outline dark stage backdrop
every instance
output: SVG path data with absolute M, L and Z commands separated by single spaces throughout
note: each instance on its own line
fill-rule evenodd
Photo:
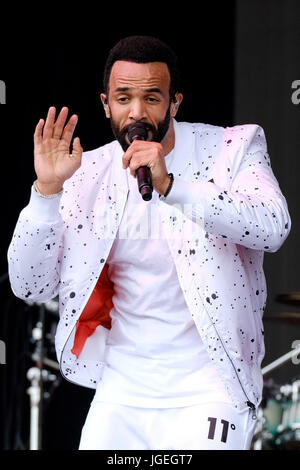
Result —
M 297 30 L 292 24 L 300 11 L 295 2 L 267 2 L 259 11 L 259 2 L 243 0 L 239 2 L 231 1 L 200 5 L 193 9 L 170 8 L 167 13 L 156 7 L 138 16 L 108 5 L 103 13 L 98 9 L 77 13 L 76 19 L 52 13 L 46 22 L 43 13 L 34 16 L 35 21 L 16 23 L 15 15 L 11 14 L 6 20 L 11 27 L 1 34 L 1 41 L 5 46 L 2 51 L 0 75 L 6 86 L 6 104 L 0 107 L 0 123 L 2 172 L 1 197 L 0 303 L 0 339 L 6 343 L 6 365 L 0 365 L 0 404 L 1 434 L 0 449 L 27 449 L 29 436 L 29 405 L 27 372 L 34 364 L 31 356 L 34 349 L 32 330 L 39 319 L 40 309 L 17 299 L 12 294 L 6 276 L 7 268 L 6 253 L 19 212 L 28 202 L 31 184 L 35 178 L 33 166 L 33 132 L 38 119 L 45 116 L 49 106 L 68 106 L 71 112 L 80 115 L 76 131 L 85 150 L 90 150 L 113 140 L 109 122 L 105 119 L 99 96 L 102 90 L 102 71 L 108 51 L 120 38 L 134 34 L 147 34 L 156 36 L 170 44 L 178 54 L 181 69 L 183 100 L 177 119 L 226 126 L 242 123 L 257 122 L 265 128 L 275 172 L 288 199 L 294 221 L 293 233 L 282 251 L 266 257 L 266 270 L 270 295 L 268 311 L 273 311 L 274 296 L 278 293 L 298 289 L 297 278 L 296 219 L 297 121 L 300 108 L 290 102 L 290 82 L 297 78 Z M 60 379 L 59 372 L 49 368 L 58 381 L 44 383 L 46 392 L 50 392 L 44 403 L 42 434 L 42 448 L 52 450 L 77 448 L 81 431 L 93 392 Z M 290 347 L 291 339 L 300 339 L 300 334 L 286 325 L 278 326 L 267 322 L 266 326 L 267 358 L 272 359 Z M 55 359 L 52 339 L 57 319 L 56 313 L 46 310 L 45 335 L 46 357 Z M 282 16 L 280 6 L 284 3 L 289 4 L 292 13 Z M 281 61 L 276 62 L 279 48 Z
M 268 291 L 268 301 L 264 317 L 266 353 L 263 365 L 267 365 L 291 350 L 294 342 L 300 342 L 300 321 L 292 323 L 272 319 L 275 313 L 299 313 L 300 319 L 300 304 L 295 305 L 279 303 L 278 296 L 300 291 L 300 276 L 299 272 L 300 256 L 298 247 L 300 232 L 299 202 L 300 146 L 300 106 L 299 102 L 300 70 L 300 3 L 296 0 L 253 0 L 236 2 L 236 42 L 235 53 L 234 122 L 244 122 L 259 123 L 265 130 L 272 167 L 287 200 L 292 221 L 292 228 L 289 237 L 282 248 L 276 253 L 265 255 L 265 269 Z M 271 379 L 278 383 L 283 383 L 300 377 L 299 355 L 294 362 L 290 361 L 266 375 L 266 379 Z

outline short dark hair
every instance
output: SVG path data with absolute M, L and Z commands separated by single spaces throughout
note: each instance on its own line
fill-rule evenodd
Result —
M 105 65 L 103 81 L 104 89 L 105 92 L 108 96 L 109 86 L 109 80 L 112 67 L 115 62 L 120 60 L 138 63 L 163 62 L 168 66 L 170 77 L 170 97 L 172 101 L 176 100 L 175 96 L 180 86 L 180 79 L 178 67 L 178 58 L 170 47 L 160 40 L 150 36 L 130 36 L 120 40 L 110 51 Z

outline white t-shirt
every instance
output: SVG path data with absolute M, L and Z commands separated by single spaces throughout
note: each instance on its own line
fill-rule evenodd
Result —
M 163 230 L 156 204 L 158 195 L 154 190 L 151 201 L 143 201 L 137 187 L 137 181 L 128 171 L 129 193 L 124 215 L 107 261 L 109 265 L 108 274 L 114 285 L 113 307 L 110 313 L 112 322 L 107 341 L 103 374 L 96 391 L 95 400 L 134 406 L 163 408 L 185 406 L 207 402 L 219 401 L 231 403 L 226 390 L 209 358 L 184 298 L 167 242 L 164 238 Z M 165 157 L 167 169 L 171 162 L 172 152 Z M 172 160 L 172 171 L 175 164 Z

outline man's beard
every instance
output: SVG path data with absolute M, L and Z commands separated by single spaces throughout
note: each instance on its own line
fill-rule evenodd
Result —
M 170 122 L 170 112 L 169 107 L 163 120 L 159 122 L 156 129 L 152 124 L 141 121 L 137 121 L 133 124 L 140 123 L 145 124 L 148 131 L 151 131 L 152 135 L 151 141 L 157 142 L 161 142 L 165 136 L 169 128 Z M 130 125 L 125 126 L 121 131 L 111 116 L 110 121 L 112 130 L 114 135 L 119 142 L 124 152 L 128 149 L 129 145 L 126 138 Z

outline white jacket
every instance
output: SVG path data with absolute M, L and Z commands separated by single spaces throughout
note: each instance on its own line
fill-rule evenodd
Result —
M 291 224 L 286 202 L 271 169 L 263 129 L 256 125 L 246 125 L 227 128 L 203 124 L 179 123 L 174 120 L 175 138 L 174 161 L 180 161 L 180 172 L 176 173 L 173 187 L 168 197 L 157 202 L 168 243 L 186 301 L 199 333 L 237 409 L 241 410 L 248 406 L 255 409 L 261 400 L 262 388 L 261 362 L 264 356 L 264 346 L 262 317 L 266 302 L 266 284 L 262 266 L 264 251 L 273 252 L 279 249 L 289 233 Z M 81 166 L 71 178 L 65 182 L 63 194 L 52 198 L 43 198 L 32 189 L 30 201 L 20 214 L 8 252 L 9 272 L 12 289 L 16 296 L 25 300 L 44 302 L 59 295 L 60 317 L 56 335 L 56 350 L 63 376 L 72 382 L 95 389 L 102 373 L 105 339 L 110 327 L 109 314 L 113 289 L 105 275 L 105 263 L 118 230 L 126 202 L 128 191 L 127 175 L 122 166 L 123 151 L 117 140 L 92 151 L 84 152 Z M 101 307 L 96 314 L 88 312 L 88 300 L 100 298 Z

